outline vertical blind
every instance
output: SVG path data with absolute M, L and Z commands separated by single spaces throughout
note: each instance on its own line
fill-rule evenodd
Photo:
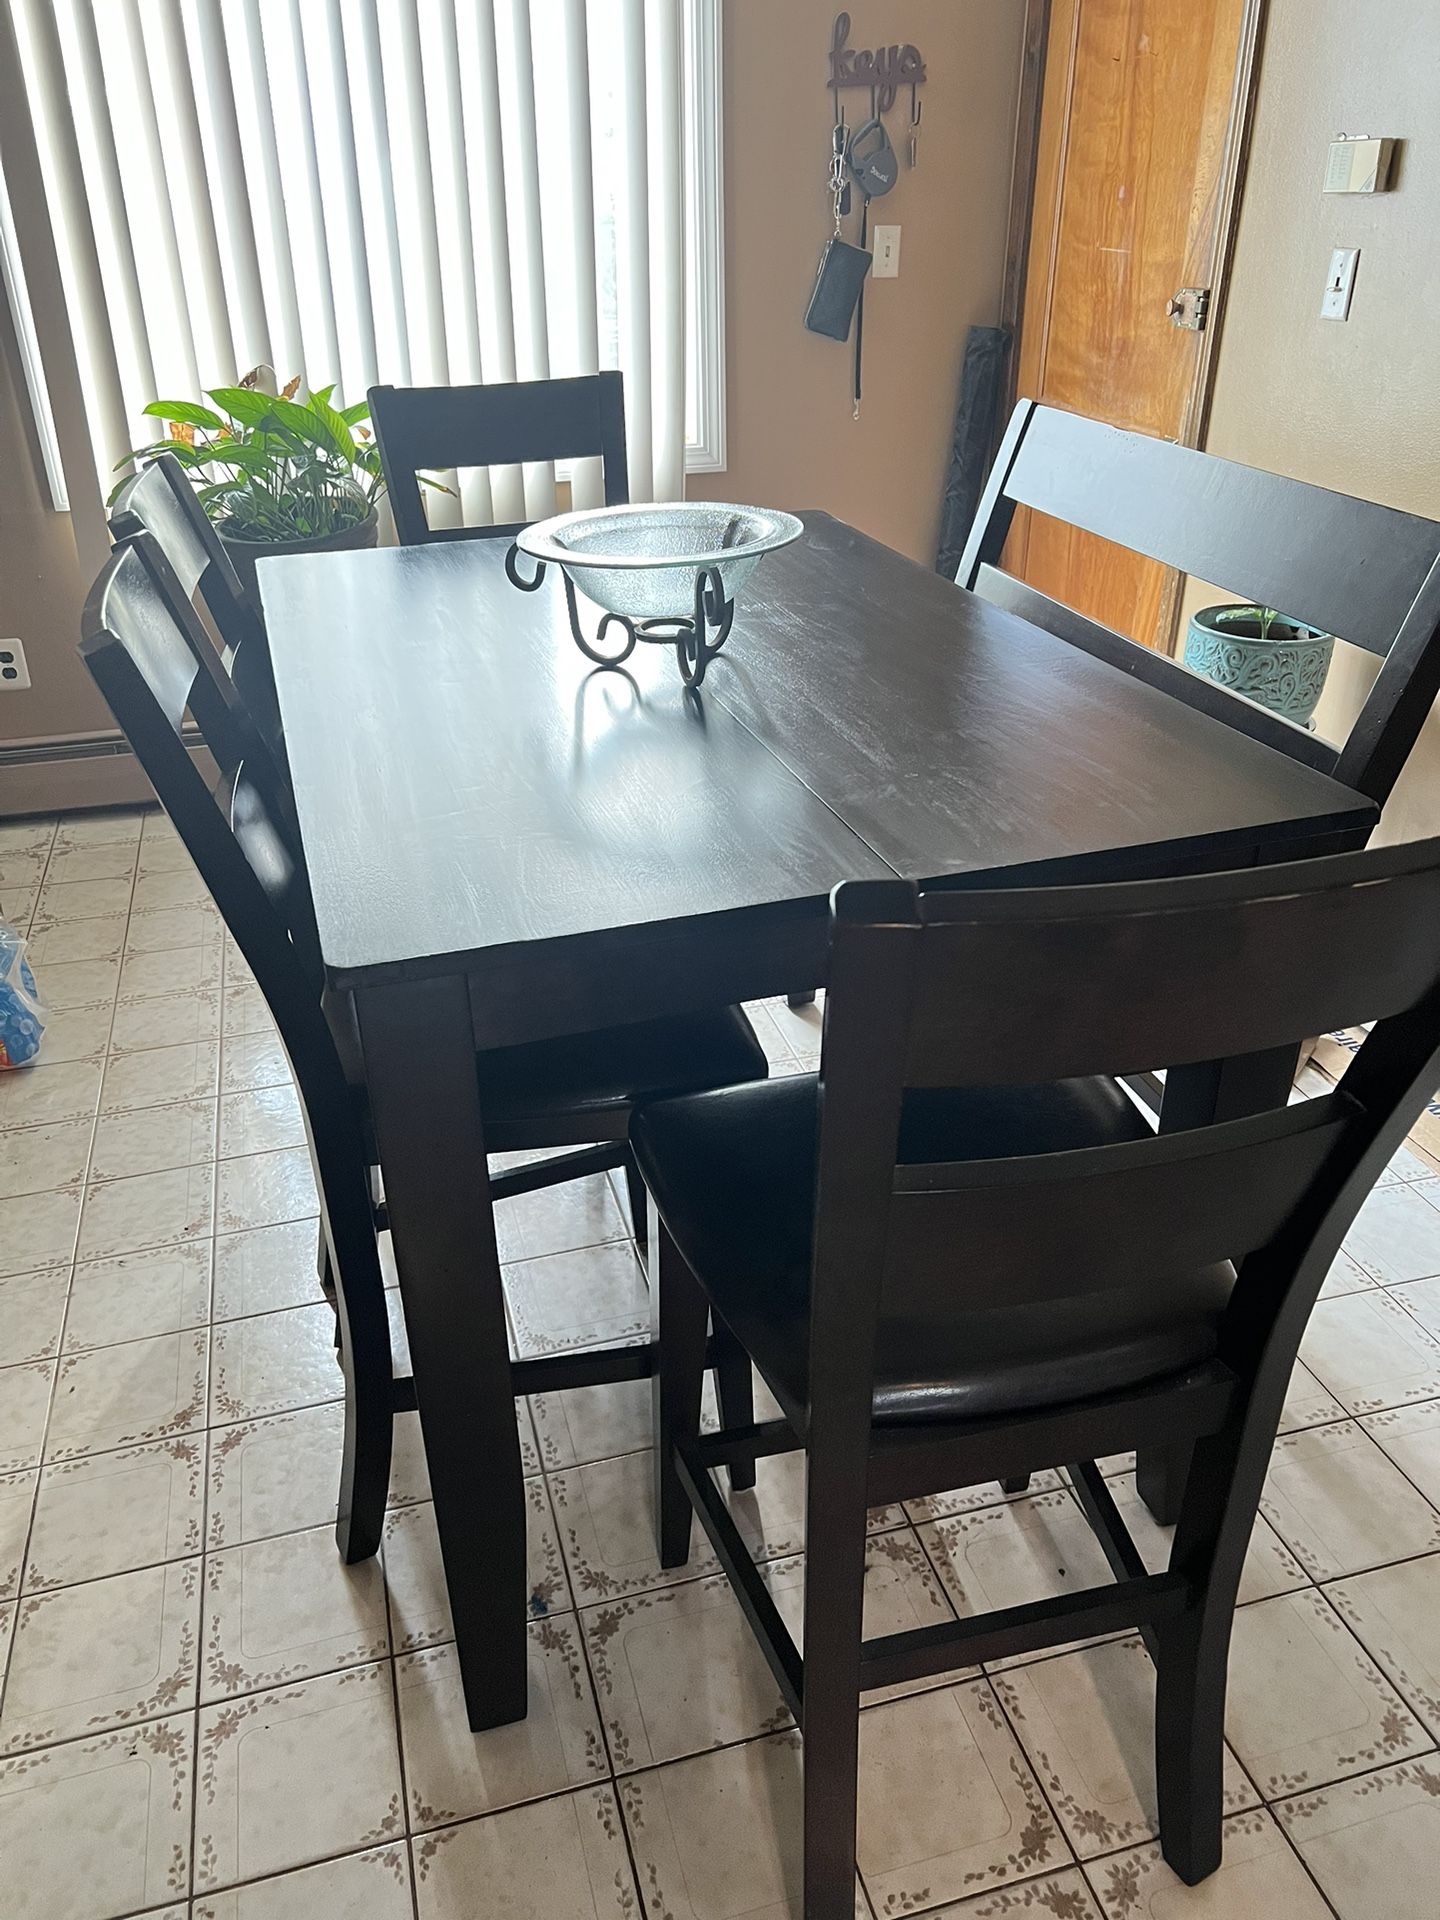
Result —
M 154 398 L 193 398 L 260 365 L 355 402 L 376 381 L 418 385 L 535 379 L 620 367 L 625 379 L 632 497 L 675 498 L 682 494 L 686 424 L 686 258 L 682 59 L 685 0 L 0 0 L 12 17 L 96 467 L 103 483 L 128 451 L 156 437 L 142 410 Z M 463 474 L 457 496 L 431 496 L 436 522 L 514 520 L 553 510 L 553 472 L 540 467 Z M 599 461 L 577 462 L 571 479 L 576 505 L 600 499 Z

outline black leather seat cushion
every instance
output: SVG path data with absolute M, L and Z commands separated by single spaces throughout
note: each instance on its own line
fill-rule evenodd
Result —
M 767 1059 L 747 1019 L 739 1009 L 733 1007 L 480 1052 L 476 1060 L 487 1135 L 499 1135 L 507 1126 L 532 1129 L 558 1113 L 586 1122 L 625 1112 L 638 1100 L 765 1079 Z
M 817 1079 L 809 1074 L 645 1105 L 632 1118 L 631 1141 L 663 1220 L 711 1299 L 792 1411 L 806 1402 L 809 1285 L 818 1126 Z M 964 1247 L 956 1246 L 955 1295 L 933 1319 L 885 1319 L 877 1331 L 875 1418 L 881 1422 L 952 1421 L 1067 1402 L 1182 1371 L 1214 1356 L 1219 1318 L 1235 1278 L 1230 1266 L 1175 1277 L 1164 1284 L 1006 1309 L 964 1311 Z M 901 1159 L 912 1162 L 995 1157 L 1018 1152 L 1054 1151 L 1146 1137 L 1149 1128 L 1117 1083 L 1097 1078 L 1033 1087 L 928 1091 L 908 1096 L 901 1132 Z

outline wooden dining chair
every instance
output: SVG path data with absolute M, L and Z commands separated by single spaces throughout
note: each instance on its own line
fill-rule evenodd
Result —
M 212 647 L 200 663 L 212 677 L 218 662 L 230 677 L 273 756 L 283 767 L 283 736 L 263 618 L 238 577 L 183 468 L 172 455 L 163 454 L 145 464 L 119 488 L 110 506 L 108 522 L 112 540 L 118 544 L 144 531 L 158 542 L 187 599 L 200 604 L 223 648 L 223 658 Z
M 447 540 L 515 536 L 521 525 L 431 528 L 424 510 L 418 473 L 463 468 L 484 468 L 600 456 L 602 460 L 606 505 L 625 504 L 629 499 L 623 377 L 614 371 L 571 378 L 500 384 L 401 388 L 380 385 L 369 390 L 370 415 L 380 450 L 387 491 L 401 545 Z
M 959 584 L 1157 689 L 1367 796 L 1384 807 L 1440 689 L 1440 523 L 1022 399 L 1017 403 L 980 503 L 957 577 Z M 1330 632 L 1381 658 L 1380 671 L 1343 745 L 1337 747 L 1284 717 L 1121 635 L 1001 570 L 1004 547 L 1019 506 L 1046 515 Z M 1140 1461 L 1136 1478 L 1156 1520 L 1172 1522 L 1179 1509 L 1188 1457 L 1181 1447 Z M 1130 1087 L 1155 1111 L 1165 1091 L 1153 1069 L 1130 1075 Z M 1173 1103 L 1163 1112 L 1165 1126 L 1179 1119 Z
M 157 542 L 142 534 L 116 550 L 91 591 L 83 614 L 81 654 L 221 912 L 272 1013 L 299 1089 L 320 1197 L 327 1272 L 347 1390 L 344 1467 L 338 1523 L 340 1550 L 350 1562 L 369 1556 L 378 1546 L 387 1490 L 393 1414 L 415 1405 L 410 1381 L 393 1381 L 375 1233 L 388 1224 L 383 1203 L 376 1203 L 372 1144 L 361 1060 L 349 1005 L 326 997 L 308 883 L 290 825 L 250 776 L 245 732 L 235 729 L 197 660 L 198 623 Z M 476 1063 L 491 1153 L 583 1146 L 491 1176 L 491 1198 L 503 1200 L 585 1174 L 632 1166 L 625 1141 L 631 1102 L 662 1090 L 743 1080 L 766 1071 L 764 1053 L 738 1008 L 480 1053 Z M 650 1356 L 634 1347 L 515 1362 L 517 1395 L 644 1377 Z M 721 1407 L 749 1419 L 752 1389 L 748 1359 L 722 1331 L 715 1360 Z M 213 792 L 188 748 L 184 727 L 187 711 L 199 723 L 219 773 Z
M 854 1893 L 857 1735 L 861 1691 L 1124 1629 L 1142 1629 L 1157 1667 L 1155 1754 L 1162 1852 L 1183 1881 L 1197 1883 L 1220 1864 L 1226 1662 L 1237 1588 L 1288 1383 L 1309 1312 L 1355 1214 L 1440 1078 L 1440 840 L 1236 873 L 1075 888 L 921 893 L 904 882 L 848 883 L 832 896 L 830 981 L 820 1073 L 639 1107 L 631 1131 L 658 1217 L 657 1523 L 662 1564 L 683 1564 L 697 1511 L 804 1735 L 804 1912 L 808 1920 L 852 1920 Z M 866 1641 L 862 1629 L 867 1508 L 1060 1465 L 1098 1538 L 1115 1581 Z M 1052 1127 L 1055 1090 L 1161 1058 L 1175 1063 L 1248 1053 L 1313 1031 L 1378 1021 L 1335 1092 L 1245 1119 L 1107 1143 L 1074 1143 Z M 807 1468 L 803 1661 L 710 1475 L 724 1462 L 802 1447 Z M 1179 1437 L 1197 1449 L 1167 1570 L 1148 1574 L 1095 1462 L 1105 1455 Z M 780 1421 L 701 1437 L 699 1410 L 707 1308 L 738 1335 L 783 1410 Z
M 980 503 L 957 577 L 959 584 L 1145 682 L 1385 805 L 1440 689 L 1440 523 L 1022 399 L 1017 403 Z M 1124 637 L 1001 570 L 1001 559 L 1016 509 L 1023 506 L 1296 618 L 1380 657 L 1380 671 L 1344 743 L 1338 748 L 1279 715 Z

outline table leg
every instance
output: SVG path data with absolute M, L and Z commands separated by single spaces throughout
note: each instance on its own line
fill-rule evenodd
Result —
M 362 989 L 356 997 L 367 1081 L 411 1351 L 412 1369 L 470 1726 L 478 1731 L 526 1716 L 526 1504 L 477 1082 L 467 983 L 459 976 Z
M 1204 1062 L 1168 1071 L 1160 1114 L 1160 1132 L 1173 1132 L 1246 1117 L 1287 1104 L 1299 1057 L 1298 1046 L 1287 1046 L 1220 1061 Z

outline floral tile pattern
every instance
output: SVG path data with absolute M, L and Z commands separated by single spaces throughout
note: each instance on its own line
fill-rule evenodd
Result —
M 1327 1783 L 1420 1752 L 1431 1744 L 1428 1735 L 1338 1615 L 1319 1593 L 1309 1590 L 1256 1604 L 1237 1612 L 1232 1639 L 1227 1735 L 1243 1763 L 1267 1799 Z
M 509 1920 L 556 1920 L 573 1915 L 579 1920 L 638 1920 L 640 1909 L 614 1792 L 607 1784 L 428 1833 L 415 1846 L 417 1910 L 422 1920 L 467 1920 L 480 1912 L 501 1912 Z
M 334 1854 L 376 1846 L 402 1836 L 405 1826 L 391 1677 L 386 1665 L 371 1665 L 201 1709 L 198 1734 L 194 1885 L 197 1893 L 272 1874 Z
M 189 1560 L 33 1595 L 20 1601 L 0 1722 L 0 1754 L 6 1755 L 192 1707 L 196 1697 L 200 1562 Z
M 212 1553 L 206 1560 L 201 1695 L 206 1702 L 384 1658 L 389 1650 L 384 1579 L 378 1560 L 347 1567 L 336 1553 L 332 1526 L 309 1531 L 285 1534 Z
M 755 1638 L 723 1574 L 587 1609 L 580 1616 L 613 1767 L 620 1774 L 778 1730 L 793 1723 Z
M 666 1915 L 671 1920 L 723 1920 L 742 1915 L 748 1920 L 802 1920 L 799 1898 L 799 1840 L 801 1825 L 801 1745 L 798 1733 L 787 1732 L 625 1777 L 617 1788 L 647 1914 Z M 869 1920 L 870 1909 L 857 1879 L 855 1920 Z M 725 1809 L 724 1821 L 716 1820 L 716 1808 Z
M 474 1734 L 468 1727 L 455 1645 L 438 1646 L 398 1660 L 396 1674 L 411 1829 L 417 1833 L 528 1800 L 544 1798 L 610 1773 L 575 1615 L 556 1614 L 527 1628 L 529 1689 L 527 1718 L 508 1726 Z
M 1324 1594 L 1433 1735 L 1440 1739 L 1440 1555 L 1432 1555 L 1379 1569 L 1326 1586 Z
M 1320 1792 L 1280 1801 L 1274 1810 L 1309 1871 L 1342 1920 L 1426 1920 L 1434 1913 L 1436 1848 L 1440 1843 L 1440 1764 L 1433 1755 L 1340 1784 Z
M 1081 1872 L 1076 1868 L 1053 1874 L 1048 1874 L 933 1910 L 934 1920 L 1013 1920 L 1014 1916 L 1028 1915 L 1033 1920 L 1104 1920 Z
M 1082 1860 L 1155 1836 L 1154 1733 L 1154 1669 L 1141 1640 L 1133 1637 L 1097 1645 L 996 1675 L 994 1686 L 1075 1852 Z M 1225 1756 L 1225 1805 L 1238 1812 L 1260 1798 L 1228 1749 Z
M 191 1908 L 191 1920 L 315 1920 L 322 1914 L 325 1920 L 412 1920 L 413 1911 L 410 1869 L 405 1845 L 397 1843 L 352 1854 L 204 1897 Z
M 432 1504 L 428 1501 L 392 1510 L 387 1517 L 382 1550 L 389 1598 L 392 1637 L 395 1653 L 419 1649 L 454 1636 Z M 542 1619 L 573 1605 L 545 1482 L 535 1478 L 526 1482 L 529 1564 L 526 1609 L 531 1619 Z
M 1165 1862 L 1156 1843 L 1091 1864 L 1087 1871 L 1106 1920 L 1169 1920 L 1191 1912 L 1218 1920 L 1268 1920 L 1284 1915 L 1286 1920 L 1330 1920 L 1330 1910 L 1270 1815 L 1259 1809 L 1229 1817 L 1224 1824 L 1224 1861 L 1219 1871 L 1197 1889 L 1186 1889 Z
M 58 1463 L 42 1470 L 25 1574 L 26 1591 L 32 1593 L 108 1576 L 193 1555 L 202 1548 L 205 1436 L 196 1434 Z
M 528 1717 L 474 1734 L 464 1709 L 418 1414 L 398 1417 L 382 1554 L 347 1570 L 334 1549 L 344 1390 L 316 1267 L 318 1221 L 299 1105 L 264 999 L 162 815 L 131 813 L 0 825 L 0 898 L 39 904 L 31 950 L 53 1017 L 41 1065 L 0 1077 L 0 1903 L 11 1920 L 635 1920 L 799 1920 L 800 1737 L 698 1527 L 686 1567 L 658 1569 L 650 1519 L 650 1385 L 645 1380 L 516 1402 L 530 1524 Z M 1224 1865 L 1200 1888 L 1181 1887 L 1154 1840 L 1152 1669 L 1133 1636 L 920 1679 L 863 1698 L 857 1920 L 1272 1920 L 1430 1920 L 1440 1843 L 1440 1177 L 1420 1144 L 1399 1152 L 1327 1278 L 1292 1384 L 1240 1588 L 1232 1667 Z M 955 1489 L 870 1515 L 865 1631 L 893 1635 L 1110 1578 L 1059 1470 L 1011 1497 L 997 1485 Z M 612 1172 L 501 1203 L 497 1227 L 516 1347 L 542 1354 L 646 1335 L 650 1310 L 621 1175 Z M 791 1635 L 804 1635 L 804 1461 L 790 1454 L 762 1461 L 753 1493 L 722 1492 Z M 751 1009 L 774 1073 L 814 1068 L 821 1014 L 773 1000 Z M 1147 1567 L 1166 1565 L 1172 1538 L 1136 1497 L 1131 1456 L 1100 1464 Z M 404 1319 L 389 1236 L 381 1240 L 397 1365 L 404 1365 Z M 757 1379 L 757 1417 L 778 1411 Z
M 189 1892 L 194 1743 L 193 1715 L 156 1718 L 137 1728 L 116 1730 L 0 1762 L 0 1858 L 5 1864 L 6 1910 L 11 1920 L 53 1920 L 59 1915 L 105 1920 L 155 1907 L 165 1908 L 166 1920 L 178 1920 L 183 1909 L 173 1904 Z
M 1261 1512 L 1312 1579 L 1325 1580 L 1404 1557 L 1440 1549 L 1440 1516 L 1359 1426 L 1346 1422 L 1280 1438 L 1275 1444 Z
M 876 1916 L 900 1914 L 1065 1862 L 1065 1846 L 1047 1803 L 988 1684 L 983 1681 L 919 1694 L 861 1713 L 858 1865 Z

